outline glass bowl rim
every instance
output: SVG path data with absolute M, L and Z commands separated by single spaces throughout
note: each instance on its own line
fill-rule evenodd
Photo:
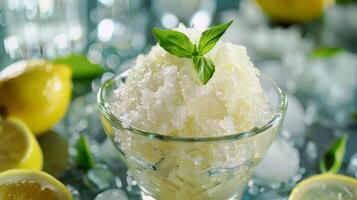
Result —
M 273 117 L 261 127 L 255 127 L 250 130 L 232 134 L 220 136 L 200 137 L 174 136 L 159 134 L 161 133 L 148 132 L 132 126 L 128 127 L 123 126 L 123 124 L 119 118 L 113 114 L 110 110 L 106 108 L 104 99 L 102 94 L 105 87 L 112 81 L 118 78 L 125 77 L 128 70 L 125 70 L 114 76 L 104 82 L 99 89 L 97 95 L 97 104 L 104 117 L 108 120 L 117 128 L 126 130 L 133 134 L 137 134 L 151 139 L 156 139 L 166 141 L 189 142 L 202 142 L 225 141 L 240 140 L 249 138 L 265 131 L 274 126 L 283 117 L 285 113 L 287 108 L 288 102 L 287 96 L 283 89 L 274 81 L 269 77 L 261 73 L 259 78 L 263 76 L 265 78 L 272 84 L 275 91 L 279 97 L 280 104 L 278 110 L 275 112 Z

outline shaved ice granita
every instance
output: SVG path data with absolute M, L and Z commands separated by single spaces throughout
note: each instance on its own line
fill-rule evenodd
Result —
M 260 73 L 250 60 L 244 47 L 219 40 L 232 22 L 212 27 L 203 32 L 180 25 L 176 30 L 163 30 L 154 28 L 153 33 L 158 42 L 146 55 L 139 55 L 132 67 L 104 83 L 98 94 L 98 102 L 102 123 L 105 131 L 119 151 L 119 155 L 131 172 L 145 194 L 159 200 L 221 200 L 233 198 L 240 198 L 254 169 L 276 136 L 286 110 L 287 102 L 285 94 L 271 80 Z

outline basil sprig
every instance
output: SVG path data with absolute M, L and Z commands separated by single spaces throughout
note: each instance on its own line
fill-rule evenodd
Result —
M 198 46 L 192 43 L 188 37 L 183 33 L 178 31 L 170 30 L 166 30 L 157 28 L 153 28 L 153 34 L 160 46 L 172 55 L 176 56 L 180 58 L 191 58 L 193 62 L 193 65 L 198 75 L 198 77 L 202 84 L 207 84 L 212 77 L 215 71 L 215 66 L 213 62 L 204 56 L 207 53 L 215 46 L 217 42 L 229 27 L 233 21 L 212 27 L 203 32 L 200 38 Z
M 328 148 L 323 157 L 320 163 L 320 171 L 324 173 L 325 172 L 337 173 L 340 169 L 342 165 L 345 153 L 346 143 L 348 138 L 348 134 L 344 134 L 333 144 Z

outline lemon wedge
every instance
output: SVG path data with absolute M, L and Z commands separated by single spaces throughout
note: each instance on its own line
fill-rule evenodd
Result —
M 8 169 L 15 168 L 32 169 L 37 170 L 41 170 L 43 165 L 43 158 L 41 150 L 39 145 L 36 139 L 29 129 L 26 124 L 19 120 L 15 118 L 9 117 L 0 121 L 0 172 Z
M 12 199 L 20 200 L 72 200 L 71 194 L 67 188 L 60 182 L 50 175 L 46 173 L 40 171 L 32 170 L 18 170 L 10 170 L 0 173 L 0 200 L 14 200 Z
M 313 176 L 302 181 L 295 187 L 290 195 L 289 200 L 357 200 L 357 179 L 347 176 L 328 173 L 319 175 Z

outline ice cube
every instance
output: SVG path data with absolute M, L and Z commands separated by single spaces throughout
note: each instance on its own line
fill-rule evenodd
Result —
M 295 96 L 291 95 L 287 95 L 288 97 L 289 104 L 286 113 L 284 121 L 282 126 L 282 130 L 285 130 L 289 132 L 291 137 L 297 137 L 303 135 L 305 132 L 306 126 L 304 120 L 304 116 L 305 112 L 303 106 L 300 102 Z
M 118 151 L 115 147 L 112 142 L 109 138 L 107 138 L 99 145 L 99 149 L 100 155 L 104 160 L 109 160 L 118 158 Z
M 261 162 L 257 167 L 254 173 L 255 177 L 260 181 L 265 182 L 276 183 L 283 182 L 288 180 L 298 173 L 300 159 L 298 150 L 294 146 L 284 139 L 278 138 L 271 146 L 266 153 Z
M 311 141 L 310 141 L 308 142 L 307 143 L 305 149 L 305 157 L 308 161 L 312 162 L 315 161 L 315 160 L 318 156 L 318 151 L 317 147 L 315 143 Z
M 349 162 L 347 169 L 347 173 L 357 178 L 357 153 L 354 153 Z
M 354 54 L 347 52 L 340 52 L 332 57 L 321 59 L 311 59 L 306 64 L 304 71 L 298 76 L 296 78 L 298 86 L 298 94 L 305 99 L 306 108 L 312 106 L 316 109 L 316 113 L 319 117 L 321 123 L 330 127 L 332 122 L 335 126 L 345 126 L 351 122 L 351 118 L 348 113 L 352 110 L 356 109 L 357 105 L 356 101 L 357 81 L 356 77 L 357 71 L 356 64 L 357 66 L 357 59 Z M 303 81 L 297 81 L 299 80 L 305 80 Z
M 356 43 L 357 45 L 356 39 L 357 23 L 355 23 L 357 16 L 357 4 L 350 4 L 347 6 L 342 5 L 336 6 L 332 6 L 331 9 L 327 9 L 324 15 L 324 25 L 321 32 L 321 36 L 320 41 L 322 42 L 322 46 L 330 46 L 343 47 L 352 51 L 356 51 Z
M 128 200 L 128 198 L 124 191 L 120 189 L 109 189 L 101 193 L 96 196 L 95 200 Z
M 278 193 L 279 192 L 272 190 L 268 190 L 270 191 L 265 191 L 261 193 L 254 198 L 256 200 L 282 200 L 286 198 L 282 196 Z

